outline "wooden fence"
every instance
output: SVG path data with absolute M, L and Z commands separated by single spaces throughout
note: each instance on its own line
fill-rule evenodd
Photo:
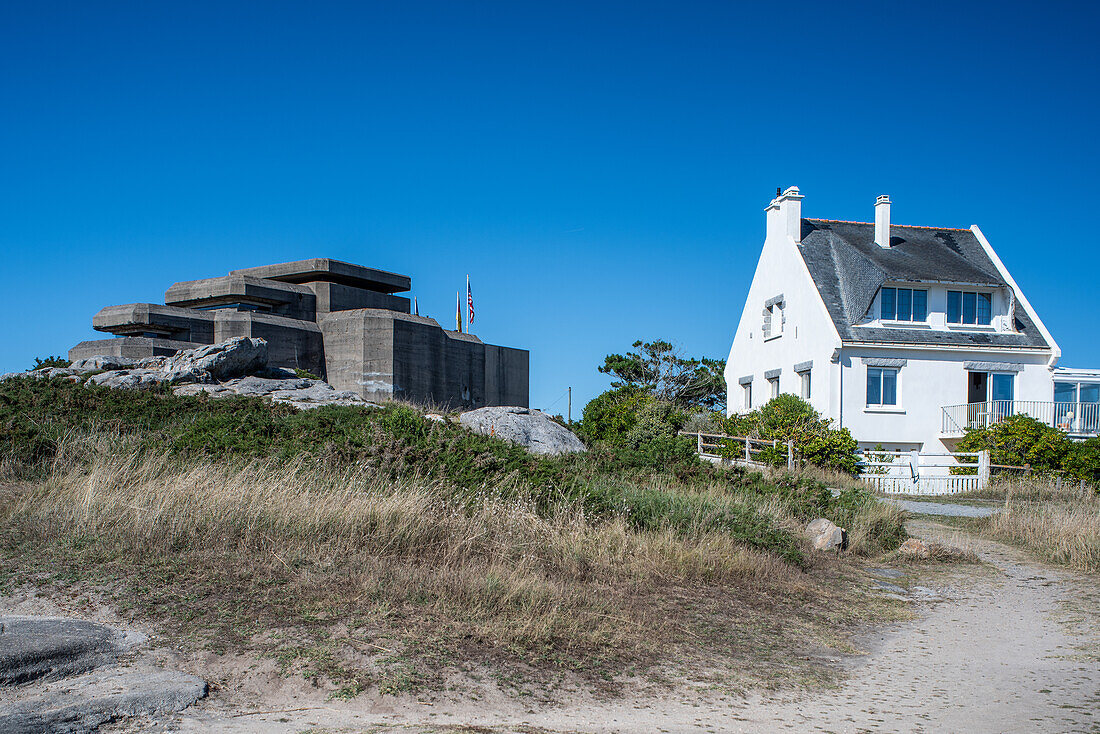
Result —
M 1029 467 L 1010 467 L 991 464 L 989 452 L 920 453 L 916 451 L 880 451 L 866 450 L 859 452 L 860 480 L 876 491 L 889 494 L 945 495 L 977 490 L 987 487 L 993 469 L 1026 471 Z M 787 468 L 792 469 L 801 464 L 801 457 L 794 441 L 761 440 L 749 437 L 681 431 L 681 435 L 695 438 L 697 452 L 702 459 L 755 468 L 775 465 L 775 457 L 785 454 Z M 760 452 L 770 447 L 774 451 L 771 463 L 761 461 Z

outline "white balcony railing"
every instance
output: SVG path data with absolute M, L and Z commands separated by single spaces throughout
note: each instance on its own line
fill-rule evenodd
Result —
M 961 435 L 968 429 L 987 428 L 1012 415 L 1026 414 L 1041 422 L 1076 436 L 1100 436 L 1100 403 L 1024 401 L 997 400 L 942 407 L 942 433 L 948 435 Z

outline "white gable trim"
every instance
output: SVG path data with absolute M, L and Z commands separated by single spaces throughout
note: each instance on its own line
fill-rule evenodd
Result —
M 1060 348 L 1043 322 L 1001 260 L 977 225 L 972 225 L 970 228 L 984 249 L 1003 277 L 1013 290 L 1017 299 L 1027 312 L 1051 348 L 1051 356 L 1048 362 L 1048 367 L 1054 368 L 1062 354 Z

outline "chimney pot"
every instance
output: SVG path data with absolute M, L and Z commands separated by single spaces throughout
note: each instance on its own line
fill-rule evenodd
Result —
M 875 243 L 881 247 L 886 249 L 890 249 L 890 210 L 891 202 L 888 195 L 879 195 L 875 203 Z

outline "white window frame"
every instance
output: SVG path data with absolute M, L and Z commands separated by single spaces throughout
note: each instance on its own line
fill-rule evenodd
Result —
M 802 399 L 807 400 L 811 398 L 812 387 L 811 370 L 806 370 L 799 373 L 800 378 L 801 390 L 800 390 Z
M 865 410 L 873 412 L 902 412 L 902 383 L 901 376 L 903 370 L 899 367 L 880 367 L 868 364 L 864 377 L 865 397 Z M 878 370 L 882 373 L 890 372 L 895 373 L 895 403 L 885 403 L 881 402 L 884 392 L 882 385 L 882 374 L 879 378 L 879 403 L 871 403 L 867 394 L 870 370 Z
M 773 399 L 779 396 L 780 392 L 780 377 L 776 375 L 776 377 L 768 379 L 770 386 L 770 398 Z
M 743 408 L 746 410 L 752 410 L 752 381 L 742 384 L 743 392 Z

